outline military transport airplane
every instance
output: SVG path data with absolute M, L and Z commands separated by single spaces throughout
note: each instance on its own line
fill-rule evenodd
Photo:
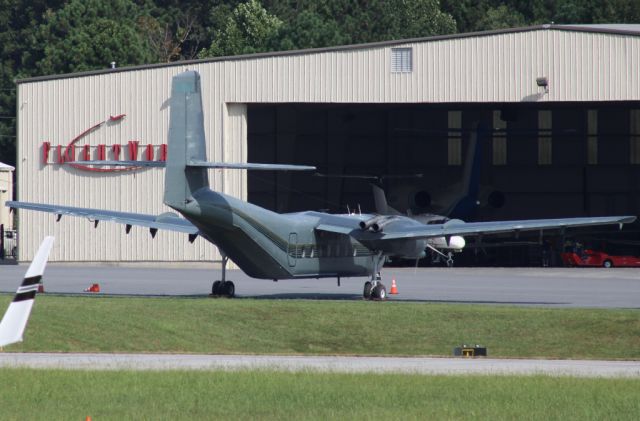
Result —
M 23 341 L 23 334 L 27 324 L 35 298 L 36 293 L 46 265 L 48 256 L 54 241 L 54 237 L 45 237 L 28 269 L 24 278 L 0 323 L 0 347 Z
M 434 238 L 450 239 L 454 236 L 472 236 L 529 230 L 563 229 L 580 226 L 629 223 L 635 220 L 634 216 L 597 217 L 470 223 L 454 220 L 445 223 L 425 225 L 405 216 L 362 214 L 339 215 L 312 211 L 280 214 L 210 189 L 207 169 L 212 168 L 267 170 L 316 170 L 308 166 L 260 164 L 235 164 L 207 162 L 200 78 L 196 71 L 188 71 L 174 76 L 170 101 L 170 122 L 167 161 L 103 161 L 100 165 L 143 166 L 166 166 L 164 196 L 164 203 L 185 217 L 170 213 L 151 215 L 22 202 L 7 202 L 8 207 L 48 212 L 55 214 L 85 217 L 92 221 L 108 220 L 125 224 L 128 233 L 133 225 L 147 227 L 154 238 L 159 228 L 186 233 L 192 242 L 199 235 L 218 247 L 223 257 L 222 279 L 213 283 L 212 291 L 214 295 L 234 296 L 235 288 L 233 282 L 226 280 L 226 264 L 230 258 L 249 276 L 266 279 L 318 278 L 341 277 L 370 276 L 364 287 L 364 298 L 384 299 L 387 292 L 378 273 L 387 256 L 399 256 L 409 259 L 424 257 L 427 242 Z

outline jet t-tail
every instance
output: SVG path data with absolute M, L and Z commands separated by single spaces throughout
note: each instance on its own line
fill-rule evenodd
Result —
M 164 203 L 182 216 L 172 213 L 152 215 L 23 202 L 6 202 L 9 207 L 54 213 L 59 217 L 66 215 L 85 217 L 97 225 L 98 221 L 105 220 L 124 224 L 128 233 L 132 226 L 147 227 L 154 238 L 159 230 L 169 230 L 187 233 L 191 242 L 199 235 L 217 246 L 222 254 L 222 279 L 213 282 L 212 291 L 214 295 L 234 296 L 236 286 L 226 278 L 226 266 L 229 258 L 251 277 L 276 280 L 298 278 L 339 278 L 367 276 L 363 293 L 366 299 L 386 299 L 386 289 L 381 281 L 380 269 L 387 256 L 415 259 L 423 257 L 429 239 L 484 235 L 516 231 L 562 229 L 581 226 L 630 223 L 636 219 L 632 216 L 596 217 L 467 223 L 455 220 L 426 225 L 402 215 L 387 216 L 383 219 L 374 214 L 331 214 L 313 211 L 280 214 L 211 189 L 207 173 L 210 168 L 222 168 L 279 171 L 314 171 L 313 166 L 207 162 L 200 75 L 192 70 L 173 76 L 170 104 L 170 119 L 167 162 L 127 161 L 100 162 L 101 165 L 142 166 L 165 166 Z M 92 161 L 81 164 L 97 164 Z

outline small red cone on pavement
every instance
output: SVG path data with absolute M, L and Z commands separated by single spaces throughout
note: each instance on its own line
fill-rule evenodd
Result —
M 84 289 L 84 292 L 92 292 L 97 293 L 95 292 L 100 292 L 100 288 L 99 284 L 95 283 L 89 287 Z
M 38 284 L 38 287 L 37 292 L 39 293 L 43 293 L 45 292 L 43 283 L 39 283 L 41 284 Z
M 398 291 L 395 279 L 392 279 L 392 285 L 390 290 L 390 294 L 398 294 Z

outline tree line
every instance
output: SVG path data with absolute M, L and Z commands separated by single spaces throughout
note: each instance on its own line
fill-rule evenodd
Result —
M 15 165 L 16 118 L 16 96 L 15 79 L 107 68 L 111 62 L 124 66 L 273 51 L 313 48 L 525 26 L 544 23 L 640 23 L 640 1 L 636 0 L 483 0 L 243 0 L 21 0 L 0 0 L 0 67 L 0 161 Z

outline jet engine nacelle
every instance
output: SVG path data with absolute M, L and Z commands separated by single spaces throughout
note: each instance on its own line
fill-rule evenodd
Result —
M 383 215 L 379 215 L 366 221 L 360 221 L 359 225 L 362 230 L 367 230 L 369 229 L 374 232 L 381 232 L 383 226 L 387 224 L 391 219 L 387 216 Z

